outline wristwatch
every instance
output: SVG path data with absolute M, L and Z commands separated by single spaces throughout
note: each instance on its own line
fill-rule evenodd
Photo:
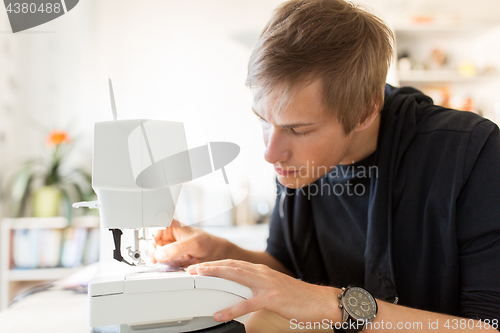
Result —
M 364 288 L 353 286 L 349 286 L 346 288 L 342 288 L 342 293 L 338 295 L 339 302 L 339 308 L 343 310 L 342 322 L 337 324 L 334 328 L 334 332 L 338 332 L 355 333 L 363 331 L 366 327 L 368 323 L 372 321 L 376 317 L 378 309 L 377 303 L 374 297 Z

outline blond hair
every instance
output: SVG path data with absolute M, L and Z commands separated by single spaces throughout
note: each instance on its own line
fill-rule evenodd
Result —
M 277 8 L 273 16 L 264 29 L 250 58 L 246 85 L 253 89 L 258 87 L 257 100 L 280 87 L 284 87 L 283 95 L 290 95 L 309 82 L 320 79 L 322 83 L 323 103 L 329 111 L 336 115 L 346 133 L 350 133 L 357 125 L 371 116 L 377 104 L 379 112 L 383 105 L 385 81 L 393 52 L 394 37 L 392 32 L 381 19 L 351 3 L 341 0 L 292 0 L 284 3 Z

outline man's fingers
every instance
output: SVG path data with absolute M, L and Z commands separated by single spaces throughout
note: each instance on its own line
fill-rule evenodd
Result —
M 167 229 L 162 229 L 157 231 L 154 238 L 155 243 L 160 244 L 164 244 L 168 242 L 172 242 L 176 240 L 175 239 L 174 236 L 170 227 L 165 228 Z
M 176 228 L 180 228 L 181 226 L 180 222 L 174 219 L 173 219 L 170 226 L 160 230 L 156 232 L 154 239 L 156 243 L 163 241 L 163 245 L 167 242 L 171 242 L 176 241 L 175 236 L 173 233 L 173 229 Z
M 195 274 L 203 276 L 212 276 L 227 279 L 248 287 L 255 293 L 259 285 L 265 284 L 266 276 L 270 276 L 266 272 L 267 267 L 263 265 L 258 265 L 243 261 L 229 259 L 225 260 L 206 262 L 191 266 L 187 268 L 187 272 L 191 274 Z M 262 300 L 258 295 L 250 299 L 243 301 L 232 307 L 225 309 L 214 314 L 214 320 L 221 322 L 231 320 L 252 312 L 263 309 L 266 304 Z
M 257 272 L 259 268 L 263 266 L 264 265 L 258 265 L 245 261 L 235 260 L 231 259 L 228 259 L 224 260 L 220 260 L 200 263 L 199 265 L 208 266 L 222 266 L 238 268 L 242 268 L 248 271 L 253 272 Z M 194 273 L 196 272 L 197 266 L 192 266 L 188 267 L 188 273 Z
M 154 238 L 155 242 L 161 245 L 164 245 L 172 242 L 181 240 L 183 235 L 188 235 L 192 232 L 192 228 L 188 226 L 182 226 L 180 222 L 174 219 L 169 227 L 160 230 L 156 233 Z
M 194 273 L 192 266 L 188 268 L 188 273 L 192 274 L 196 274 L 202 276 L 209 276 L 218 277 L 233 281 L 251 288 L 258 282 L 258 276 L 253 272 L 240 267 L 216 266 L 208 266 L 204 263 L 195 266 L 196 268 Z
M 154 258 L 154 253 L 156 250 L 156 245 L 148 242 L 148 249 L 147 253 L 153 263 L 156 263 L 156 260 Z
M 176 228 L 181 227 L 182 227 L 179 221 L 175 219 L 172 219 L 171 226 L 172 227 Z
M 229 321 L 249 313 L 259 310 L 263 308 L 258 297 L 255 297 L 250 299 L 242 301 L 235 305 L 231 307 L 215 313 L 213 317 L 215 321 L 222 322 Z
M 174 242 L 163 246 L 157 246 L 156 250 L 154 253 L 154 259 L 159 262 L 172 261 L 180 258 L 185 255 L 189 255 L 189 252 L 192 247 L 191 240 L 187 240 L 183 242 L 181 241 Z
M 170 266 L 181 267 L 185 267 L 193 264 L 197 262 L 197 259 L 189 255 L 185 255 L 177 259 L 175 259 L 171 261 L 165 262 Z

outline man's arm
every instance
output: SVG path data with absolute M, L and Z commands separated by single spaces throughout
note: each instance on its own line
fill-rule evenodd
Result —
M 499 319 L 487 319 L 482 321 L 474 319 L 459 317 L 443 314 L 416 309 L 394 304 L 379 300 L 377 300 L 379 310 L 377 316 L 367 327 L 366 333 L 381 332 L 424 332 L 441 332 L 445 331 L 454 332 L 486 332 L 490 331 L 495 332 L 500 329 Z M 341 317 L 342 311 L 337 308 L 339 303 L 338 300 L 333 300 L 331 304 L 332 308 L 336 313 L 332 318 L 332 322 L 340 324 L 342 319 Z M 341 289 L 333 288 L 333 292 L 338 294 L 342 292 Z
M 269 253 L 245 250 L 226 240 L 209 234 L 199 229 L 182 226 L 175 220 L 171 227 L 163 230 L 156 235 L 157 246 L 154 257 L 163 261 L 173 261 L 183 266 L 203 262 L 205 263 L 189 267 L 188 271 L 194 274 L 214 276 L 229 279 L 250 287 L 256 297 L 242 302 L 231 308 L 221 311 L 217 321 L 227 321 L 238 317 L 247 313 L 264 309 L 275 313 L 289 320 L 296 319 L 300 321 L 321 322 L 327 321 L 332 324 L 341 323 L 342 311 L 338 308 L 339 302 L 336 296 L 342 292 L 337 288 L 310 284 L 293 278 L 289 270 Z M 470 332 L 494 330 L 499 327 L 498 319 L 487 322 L 418 310 L 377 300 L 379 309 L 378 314 L 365 332 L 403 331 L 408 332 L 432 332 L 448 330 L 455 332 Z M 210 260 L 219 260 L 225 258 L 237 259 L 208 262 Z
M 225 253 L 227 259 L 232 259 L 245 261 L 257 264 L 262 264 L 267 266 L 277 271 L 284 273 L 288 275 L 293 276 L 292 272 L 291 272 L 279 261 L 267 252 L 253 251 L 246 250 L 226 240 L 227 243 Z
M 207 262 L 188 267 L 188 272 L 192 274 L 212 276 L 228 279 L 247 286 L 252 289 L 255 297 L 241 302 L 234 306 L 214 314 L 214 319 L 221 322 L 231 320 L 251 312 L 262 310 L 273 312 L 290 321 L 290 326 L 282 328 L 287 331 L 300 323 L 304 326 L 308 323 L 319 323 L 318 328 L 324 328 L 325 323 L 331 327 L 341 327 L 342 319 L 342 311 L 339 307 L 339 301 L 337 296 L 342 291 L 337 288 L 310 284 L 273 270 L 266 266 L 252 264 L 244 261 L 222 260 L 223 261 Z M 392 332 L 396 331 L 413 332 L 472 332 L 495 331 L 499 327 L 498 319 L 486 321 L 481 321 L 414 309 L 377 300 L 379 309 L 377 317 L 368 326 L 366 332 Z
M 267 252 L 252 251 L 244 249 L 232 243 L 225 239 L 207 233 L 200 229 L 187 226 L 182 226 L 178 221 L 174 220 L 171 226 L 165 229 L 160 230 L 155 236 L 155 242 L 149 251 L 151 253 L 153 261 L 164 262 L 171 263 L 178 266 L 185 266 L 201 262 L 225 259 L 233 259 L 247 261 L 252 263 L 265 265 L 277 271 L 282 272 L 288 275 L 293 275 L 282 263 Z
M 492 320 L 482 321 L 458 317 L 415 309 L 389 303 L 377 299 L 379 310 L 377 316 L 367 328 L 365 332 L 369 333 L 374 332 L 388 332 L 392 331 L 415 332 L 440 332 L 445 331 L 460 332 L 497 331 L 499 324 L 498 319 Z M 334 322 L 341 322 L 341 317 L 342 311 L 335 309 L 335 304 L 338 308 L 338 300 L 332 303 L 332 309 L 337 310 L 334 318 Z M 340 289 L 333 288 L 335 293 L 341 293 Z

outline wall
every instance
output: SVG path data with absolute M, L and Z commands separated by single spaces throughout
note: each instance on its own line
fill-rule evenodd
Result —
M 82 138 L 78 140 L 76 149 L 71 157 L 75 162 L 85 167 L 90 168 L 90 137 L 84 133 L 86 128 L 91 128 L 93 121 L 86 116 L 89 110 L 89 68 L 91 68 L 92 2 L 82 1 L 82 5 L 62 17 L 31 30 L 12 34 L 5 11 L 0 9 L 0 21 L 2 25 L 0 37 L 0 45 L 9 45 L 9 53 L 3 56 L 9 61 L 0 67 L 0 90 L 0 102 L 4 104 L 0 108 L 0 129 L 7 128 L 4 134 L 4 140 L 0 162 L 0 177 L 5 184 L 21 162 L 34 157 L 46 156 L 45 137 L 51 129 L 68 129 L 73 139 L 83 134 Z
M 398 50 L 410 51 L 413 55 L 421 60 L 431 54 L 433 48 L 438 47 L 448 52 L 450 68 L 456 68 L 461 61 L 469 61 L 473 62 L 479 71 L 489 66 L 496 68 L 496 73 L 485 80 L 478 77 L 468 81 L 464 80 L 450 84 L 452 95 L 459 101 L 468 96 L 473 97 L 477 109 L 481 110 L 484 116 L 498 123 L 500 122 L 500 16 L 500 2 L 495 0 L 481 0 L 473 2 L 462 0 L 441 0 L 437 1 L 423 0 L 419 1 L 411 0 L 360 0 L 356 2 L 373 10 L 389 23 L 392 28 L 396 30 L 401 29 L 410 30 L 405 38 L 399 40 Z M 422 24 L 412 25 L 411 23 L 415 17 L 432 17 L 434 21 L 429 24 Z M 419 88 L 432 85 L 439 87 L 443 84 L 415 84 Z M 424 31 L 416 39 L 418 27 Z M 399 37 L 404 37 L 402 32 Z
M 75 160 L 89 167 L 92 141 L 92 124 L 96 121 L 111 120 L 107 83 L 107 77 L 113 78 L 119 119 L 146 118 L 182 121 L 186 123 L 189 147 L 193 147 L 217 140 L 236 142 L 242 148 L 240 159 L 228 173 L 233 184 L 250 193 L 246 206 L 251 213 L 260 202 L 272 206 L 274 199 L 274 170 L 263 159 L 264 148 L 258 121 L 250 110 L 251 100 L 250 92 L 244 85 L 247 61 L 253 44 L 272 11 L 282 1 L 183 0 L 150 0 L 146 2 L 131 0 L 82 0 L 75 9 L 58 19 L 31 30 L 14 35 L 10 34 L 5 11 L 0 10 L 0 83 L 0 172 L 4 177 L 25 157 L 44 154 L 43 140 L 47 130 L 58 127 L 69 128 L 72 134 L 81 136 Z M 456 16 L 466 18 L 468 22 L 484 22 L 497 21 L 496 13 L 500 12 L 500 2 L 493 0 L 476 1 L 472 7 L 468 1 L 369 0 L 360 2 L 376 9 L 393 27 L 414 14 L 436 14 L 444 19 Z M 498 61 L 500 48 L 498 31 L 491 34 L 483 43 L 485 48 L 484 57 Z M 202 188 L 208 190 L 221 182 L 221 174 L 215 173 L 206 183 L 193 182 L 193 193 Z M 205 199 L 205 207 L 199 207 L 200 211 L 206 211 L 217 205 L 218 198 L 223 195 L 218 189 Z M 498 96 L 499 86 L 494 84 L 487 87 L 485 94 Z M 199 211 L 193 221 L 204 215 Z M 226 222 L 232 217 L 224 216 Z
M 99 1 L 85 0 L 65 16 L 34 29 L 8 37 L 16 41 L 18 48 L 14 57 L 18 70 L 15 76 L 19 91 L 11 123 L 12 133 L 8 142 L 9 170 L 27 157 L 44 154 L 44 136 L 50 128 L 64 128 L 81 137 L 78 152 L 74 159 L 89 164 L 93 122 L 111 119 L 107 82 L 108 76 L 113 79 L 119 119 L 146 118 L 185 121 L 189 147 L 195 147 L 210 141 L 229 141 L 237 143 L 241 148 L 240 159 L 227 170 L 231 182 L 243 193 L 250 192 L 249 200 L 245 204 L 251 207 L 264 200 L 271 206 L 274 200 L 274 170 L 262 160 L 263 148 L 259 123 L 250 110 L 250 91 L 244 86 L 246 67 L 252 44 L 277 2 L 185 1 L 148 1 L 147 6 L 137 1 Z M 211 180 L 193 182 L 193 191 L 199 188 L 211 191 L 194 220 L 224 213 L 225 207 L 214 208 L 225 189 L 220 187 L 223 175 L 214 173 Z M 225 215 L 226 222 L 234 217 Z

